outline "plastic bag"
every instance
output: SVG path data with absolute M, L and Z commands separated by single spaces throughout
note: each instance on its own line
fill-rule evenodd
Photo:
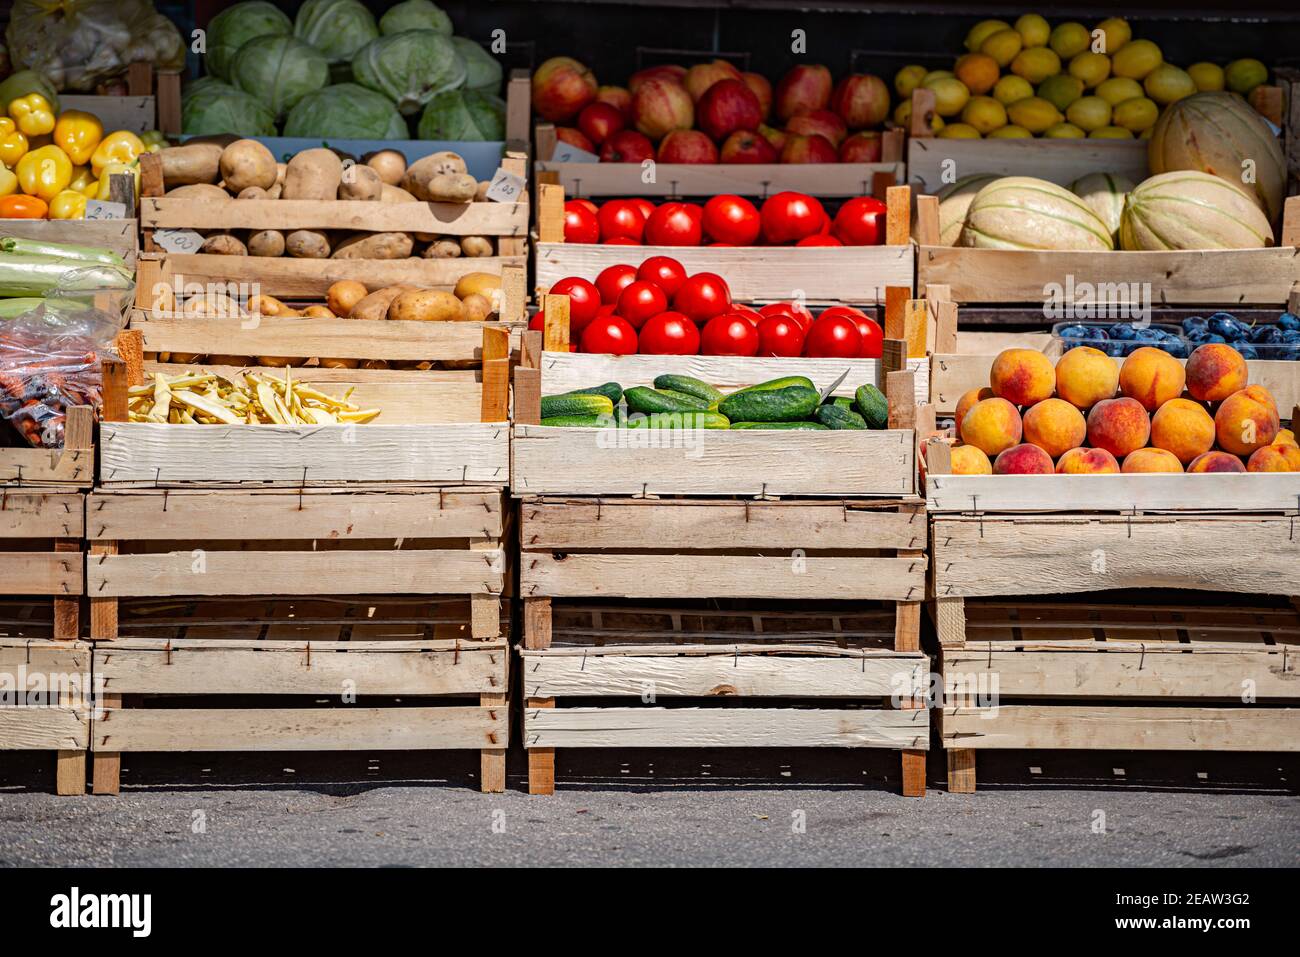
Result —
M 96 85 L 125 73 L 131 62 L 148 62 L 161 71 L 178 71 L 184 67 L 186 48 L 176 27 L 164 16 L 156 12 L 150 0 L 14 0 L 6 38 L 15 69 L 33 69 L 49 77 L 59 90 L 93 91 Z
M 77 405 L 102 406 L 102 356 L 114 356 L 113 343 L 121 324 L 118 316 L 91 308 L 80 308 L 72 304 L 53 306 L 48 304 L 0 325 L 0 417 L 9 422 L 30 446 L 55 450 L 63 447 L 67 409 Z

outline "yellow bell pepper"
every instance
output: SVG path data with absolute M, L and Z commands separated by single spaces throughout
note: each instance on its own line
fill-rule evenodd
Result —
M 60 115 L 54 128 L 53 137 L 54 144 L 64 150 L 74 164 L 81 166 L 88 163 L 103 137 L 103 128 L 98 118 L 87 112 L 73 110 L 67 111 Z
M 134 195 L 139 196 L 139 184 L 140 172 L 138 164 L 110 163 L 100 171 L 99 185 L 93 198 L 105 201 L 110 201 L 111 177 L 116 174 L 132 174 L 134 178 Z
M 20 159 L 29 150 L 29 143 L 25 134 L 18 130 L 14 121 L 7 117 L 0 117 L 0 161 L 11 168 L 15 167 Z
M 55 220 L 83 219 L 85 215 L 85 208 L 88 197 L 82 193 L 69 189 L 58 193 L 50 203 L 49 218 Z
M 29 137 L 50 133 L 54 130 L 56 122 L 54 111 L 47 99 L 39 93 L 33 93 L 11 100 L 8 107 L 8 114 L 16 123 L 21 131 Z
M 111 133 L 103 138 L 91 156 L 91 163 L 96 175 L 103 179 L 103 169 L 110 164 L 131 164 L 146 150 L 139 136 L 129 131 L 120 130 Z
M 36 196 L 48 202 L 67 187 L 72 178 L 72 165 L 67 155 L 56 146 L 51 145 L 27 152 L 20 160 L 16 170 L 20 186 L 24 193 Z
M 12 194 L 18 190 L 18 181 L 16 175 L 6 166 L 0 164 L 0 196 L 7 196 Z
M 141 134 L 141 139 L 145 146 L 147 152 L 155 152 L 167 147 L 167 143 L 166 134 L 159 130 L 147 130 Z

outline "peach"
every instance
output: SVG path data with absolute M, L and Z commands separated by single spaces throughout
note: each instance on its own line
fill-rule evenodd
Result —
M 1005 399 L 994 397 L 976 402 L 967 412 L 963 419 L 961 437 L 966 444 L 975 446 L 989 456 L 995 456 L 1020 442 L 1023 430 L 1021 418 L 1015 406 Z
M 984 399 L 993 397 L 993 391 L 986 387 L 982 388 L 969 390 L 961 396 L 956 406 L 954 426 L 957 434 L 960 435 L 964 416 L 975 403 Z
M 1222 401 L 1215 415 L 1216 434 L 1219 446 L 1225 451 L 1241 456 L 1248 456 L 1260 447 L 1270 445 L 1280 430 L 1278 411 L 1267 391 L 1259 387 L 1252 387 L 1234 393 Z
M 1121 369 L 1119 382 L 1121 391 L 1124 395 L 1139 401 L 1148 412 L 1153 412 L 1166 402 L 1182 395 L 1186 379 L 1184 367 L 1180 362 L 1164 350 L 1153 347 L 1140 347 L 1132 352 L 1125 360 Z
M 1018 406 L 1030 406 L 1052 396 L 1055 390 L 1056 375 L 1051 361 L 1040 352 L 1030 349 L 1009 349 L 1003 351 L 995 358 L 990 371 L 990 384 L 994 394 Z
M 993 469 L 988 457 L 982 450 L 972 445 L 961 445 L 951 448 L 951 469 L 953 475 L 985 475 L 992 474 Z
M 1104 449 L 1098 448 L 1084 448 L 1080 447 L 1067 451 L 1057 463 L 1055 471 L 1059 474 L 1119 474 L 1120 466 L 1114 455 Z
M 1246 466 L 1246 472 L 1300 472 L 1300 450 L 1291 446 L 1274 444 L 1257 449 L 1250 457 Z
M 1114 397 L 1119 385 L 1120 369 L 1113 359 L 1100 350 L 1090 347 L 1076 347 L 1066 352 L 1056 363 L 1056 390 L 1059 397 L 1085 411 L 1100 401 Z
M 1190 474 L 1235 472 L 1243 473 L 1247 470 L 1238 457 L 1222 451 L 1209 451 L 1199 456 L 1190 463 L 1185 471 Z
M 1297 448 L 1300 448 L 1300 443 L 1297 443 L 1296 435 L 1292 429 L 1281 429 L 1274 439 L 1272 444 L 1277 445 L 1285 445 Z
M 1019 474 L 1032 474 L 1051 475 L 1054 471 L 1052 458 L 1042 449 L 1036 445 L 1026 443 L 1013 446 L 998 454 L 993 464 L 993 472 L 1000 475 Z
M 1121 470 L 1125 473 L 1183 473 L 1183 465 L 1174 453 L 1158 448 L 1144 448 L 1133 451 L 1124 459 Z
M 1117 458 L 1121 458 L 1138 449 L 1146 446 L 1150 435 L 1150 417 L 1140 402 L 1130 396 L 1100 401 L 1092 408 L 1087 418 L 1087 434 L 1089 442 L 1094 446 L 1107 451 Z
M 1233 347 L 1224 343 L 1207 343 L 1196 348 L 1189 357 L 1186 364 L 1186 386 L 1189 393 L 1198 400 L 1211 402 L 1220 401 L 1245 388 L 1248 382 L 1248 369 L 1246 361 Z
M 1083 444 L 1087 433 L 1086 422 L 1081 412 L 1071 403 L 1059 398 L 1049 398 L 1034 405 L 1023 414 L 1023 432 L 1025 441 L 1041 448 L 1054 459 Z
M 1215 422 L 1202 405 L 1187 399 L 1176 398 L 1165 402 L 1156 412 L 1151 422 L 1151 445 L 1158 449 L 1170 452 L 1184 465 L 1213 447 L 1215 436 Z

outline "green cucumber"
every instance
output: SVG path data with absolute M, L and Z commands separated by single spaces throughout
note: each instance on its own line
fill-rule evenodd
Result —
M 885 429 L 888 425 L 888 402 L 885 396 L 873 385 L 867 384 L 859 387 L 855 394 L 855 404 L 858 410 L 869 429 Z
M 589 388 L 571 390 L 563 395 L 603 395 L 609 398 L 613 405 L 618 405 L 624 392 L 618 382 L 609 382 Z
M 680 393 L 673 393 L 641 386 L 628 388 L 624 393 L 624 399 L 630 411 L 643 413 L 705 411 L 707 403 L 695 397 Z
M 772 422 L 731 422 L 730 430 L 827 430 L 827 426 L 817 422 L 802 421 Z
M 745 387 L 731 395 L 737 395 L 760 391 L 770 391 L 782 389 L 794 386 L 800 386 L 811 389 L 816 389 L 812 380 L 804 376 L 788 376 Z
M 731 394 L 719 404 L 719 411 L 731 421 L 751 422 L 758 421 L 772 422 L 801 420 L 809 418 L 816 410 L 820 402 L 820 395 L 814 387 L 800 385 L 794 385 L 770 390 L 744 391 Z
M 689 395 L 704 401 L 706 405 L 715 405 L 725 396 L 722 392 L 703 380 L 683 375 L 669 374 L 657 376 L 653 383 L 656 389 Z
M 613 415 L 613 403 L 607 395 L 578 394 L 571 393 L 561 395 L 548 396 L 541 398 L 541 416 L 543 420 L 556 417 L 594 415 Z
M 616 426 L 616 421 L 611 414 L 567 414 L 547 417 L 543 417 L 540 422 L 541 426 L 558 427 L 610 428 Z
M 823 405 L 834 405 L 851 411 L 855 411 L 854 402 L 853 398 L 842 396 L 834 396 L 826 399 Z
M 857 412 L 844 408 L 837 404 L 828 403 L 819 407 L 816 414 L 817 421 L 833 430 L 867 430 L 867 425 L 864 419 Z
M 673 429 L 728 429 L 730 424 L 726 417 L 715 412 L 701 411 L 691 411 L 687 412 L 653 413 L 647 415 L 631 415 L 626 421 L 626 428 Z

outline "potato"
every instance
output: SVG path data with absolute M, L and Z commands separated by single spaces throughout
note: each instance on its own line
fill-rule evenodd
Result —
M 241 200 L 264 200 L 270 198 L 267 190 L 259 186 L 250 186 L 242 190 L 237 194 L 236 199 Z
M 387 360 L 370 359 L 368 360 L 362 360 L 360 364 L 360 368 L 370 370 L 385 370 L 390 368 Z
M 283 187 L 287 173 L 287 163 L 280 162 L 276 164 L 277 173 L 276 176 L 276 185 Z
M 166 148 L 160 152 L 165 186 L 169 189 L 181 186 L 197 184 L 215 184 L 220 176 L 219 164 L 223 151 L 222 145 L 214 143 L 191 143 L 182 146 Z
M 494 313 L 494 309 L 490 300 L 482 295 L 476 293 L 465 297 L 462 301 L 465 319 L 471 321 L 488 321 Z
M 165 194 L 165 198 L 189 199 L 202 200 L 222 203 L 232 201 L 232 197 L 223 189 L 215 185 L 207 184 L 190 184 L 168 190 Z
M 479 181 L 474 198 L 474 202 L 483 202 L 488 201 L 487 197 L 487 193 L 491 185 L 490 179 L 485 181 Z
M 473 178 L 465 174 L 440 174 L 432 177 L 424 184 L 423 193 L 425 199 L 431 202 L 464 203 L 472 202 L 477 188 L 477 183 Z
M 322 259 L 330 257 L 330 244 L 327 236 L 324 232 L 313 230 L 295 230 L 286 237 L 285 245 L 287 254 L 292 257 L 299 258 L 311 258 Z
M 275 368 L 282 368 L 286 366 L 290 366 L 295 367 L 305 365 L 307 358 L 292 357 L 258 356 L 255 360 L 259 366 Z
M 398 321 L 459 321 L 465 318 L 463 304 L 453 294 L 437 290 L 412 290 L 401 293 L 393 300 L 388 311 L 388 319 Z
M 359 360 L 352 358 L 329 358 L 323 357 L 319 359 L 319 367 L 323 369 L 356 369 L 359 365 Z
M 407 233 L 390 232 L 388 233 L 369 233 L 355 234 L 339 243 L 332 254 L 332 258 L 354 259 L 393 260 L 406 258 L 411 254 L 414 245 L 411 237 Z
M 337 198 L 343 170 L 341 160 L 333 151 L 323 148 L 315 148 L 299 152 L 288 162 L 281 197 L 287 200 L 333 200 Z
M 477 181 L 468 175 L 464 161 L 458 154 L 444 151 L 420 159 L 408 168 L 400 183 L 401 187 L 423 201 L 470 202 L 478 189 Z
M 214 354 L 208 357 L 208 365 L 243 367 L 250 364 L 250 357 L 237 355 Z
M 276 182 L 276 159 L 268 148 L 256 140 L 243 139 L 231 144 L 222 152 L 219 167 L 227 188 L 231 193 L 238 194 L 248 187 L 270 188 Z
M 200 248 L 200 252 L 204 254 L 238 256 L 248 256 L 248 250 L 244 243 L 236 237 L 226 233 L 209 236 Z
M 301 313 L 274 297 L 266 295 L 257 295 L 250 298 L 248 302 L 248 309 L 250 314 L 282 318 L 301 318 Z
M 491 240 L 482 236 L 465 236 L 460 239 L 460 247 L 466 257 L 491 257 L 494 253 L 493 245 Z
M 386 203 L 403 202 L 420 202 L 416 197 L 400 187 L 394 186 L 387 184 L 383 184 L 381 190 L 381 201 Z
M 329 309 L 338 316 L 346 318 L 350 316 L 354 307 L 368 295 L 367 289 L 361 282 L 350 280 L 341 280 L 332 284 L 327 291 L 327 304 Z
M 330 309 L 322 305 L 312 305 L 305 308 L 302 312 L 304 318 L 321 319 L 334 319 L 339 318 Z
M 495 294 L 499 294 L 501 289 L 501 276 L 485 272 L 474 272 L 465 274 L 457 281 L 454 292 L 457 297 L 463 299 L 472 294 L 480 294 L 491 301 Z
M 405 156 L 399 151 L 390 149 L 373 152 L 363 157 L 363 162 L 369 167 L 375 170 L 384 184 L 394 186 L 398 185 L 406 171 L 407 166 Z
M 368 166 L 353 164 L 343 170 L 341 182 L 338 192 L 338 200 L 377 201 L 381 200 L 383 184 L 377 172 Z
M 390 304 L 401 294 L 414 288 L 410 286 L 401 285 L 382 288 L 366 296 L 355 304 L 349 314 L 350 318 L 364 321 L 381 320 L 386 319 Z
M 284 255 L 286 246 L 284 234 L 277 230 L 261 230 L 250 233 L 247 240 L 248 253 L 253 256 L 264 257 L 279 257 Z
M 266 193 L 266 198 L 272 200 L 280 199 L 281 197 L 283 186 L 281 183 L 275 183 Z
M 460 256 L 462 252 L 460 244 L 454 240 L 442 239 L 431 243 L 424 251 L 423 258 L 430 259 L 455 258 Z
M 181 311 L 183 316 L 202 316 L 212 318 L 241 318 L 247 315 L 236 301 L 230 297 L 220 293 L 207 293 L 202 295 L 192 297 L 185 301 Z M 193 361 L 191 360 L 175 360 L 179 361 Z

